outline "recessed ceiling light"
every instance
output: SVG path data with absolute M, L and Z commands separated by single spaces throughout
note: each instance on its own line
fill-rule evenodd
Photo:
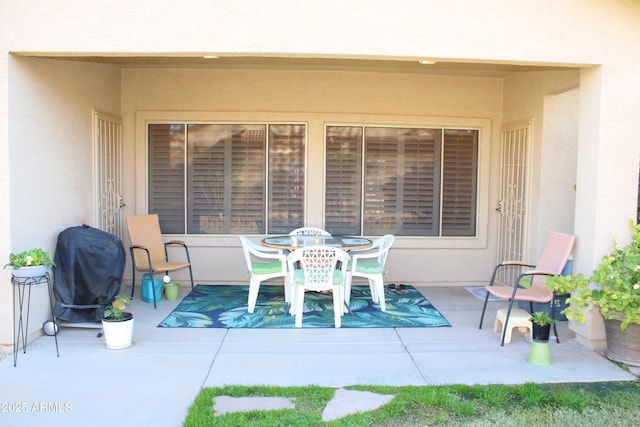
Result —
M 208 59 L 217 59 L 218 57 L 219 56 L 211 55 L 204 55 L 203 58 Z
M 420 60 L 418 61 L 420 64 L 427 65 L 432 65 L 436 63 L 436 61 L 430 60 Z

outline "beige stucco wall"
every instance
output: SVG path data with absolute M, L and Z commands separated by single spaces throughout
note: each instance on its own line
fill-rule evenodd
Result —
M 482 126 L 482 144 L 479 222 L 479 237 L 470 239 L 416 238 L 398 238 L 389 259 L 389 281 L 423 284 L 468 284 L 482 280 L 494 259 L 493 240 L 489 245 L 487 236 L 495 234 L 495 223 L 489 223 L 487 213 L 491 164 L 490 153 L 495 141 L 499 140 L 499 128 L 495 124 L 501 122 L 502 106 L 502 79 L 359 72 L 297 71 L 222 71 L 183 69 L 123 69 L 123 119 L 126 142 L 135 141 L 135 147 L 128 143 L 125 153 L 125 198 L 136 202 L 127 206 L 127 213 L 146 212 L 146 184 L 145 119 L 172 119 L 249 121 L 256 120 L 290 120 L 308 122 L 306 218 L 307 225 L 322 226 L 324 170 L 324 123 L 356 123 L 427 126 L 434 125 Z M 191 246 L 196 280 L 205 283 L 244 282 L 247 278 L 237 236 L 191 236 L 186 239 Z M 466 268 L 452 270 L 449 266 L 463 260 Z
M 578 118 L 579 96 L 577 88 L 579 84 L 579 71 L 551 72 L 546 71 L 515 73 L 505 78 L 504 117 L 505 126 L 512 123 L 532 121 L 533 127 L 529 150 L 530 154 L 529 186 L 530 192 L 525 215 L 528 259 L 534 262 L 543 249 L 548 232 L 552 230 L 573 234 L 574 230 L 573 220 L 574 216 L 576 172 L 576 157 L 578 142 Z
M 120 114 L 120 72 L 118 67 L 86 63 L 29 58 L 11 58 L 9 68 L 10 87 L 9 94 L 9 129 L 8 178 L 9 190 L 7 194 L 11 232 L 6 242 L 9 251 L 16 252 L 36 247 L 48 250 L 53 258 L 58 233 L 68 227 L 84 224 L 92 225 L 93 207 L 92 107 L 104 112 Z M 50 319 L 46 289 L 39 289 L 33 294 L 28 333 L 37 333 L 44 321 Z M 10 313 L 12 299 L 9 270 L 2 270 L 2 281 L 6 286 L 1 286 L 0 313 Z M 10 343 L 12 339 L 10 316 L 5 316 L 0 325 L 0 344 Z

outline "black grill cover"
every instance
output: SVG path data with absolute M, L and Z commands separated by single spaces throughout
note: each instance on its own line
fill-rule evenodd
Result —
M 68 228 L 59 234 L 54 258 L 55 266 L 53 270 L 54 277 L 53 290 L 56 302 L 54 311 L 56 318 L 70 322 L 96 322 L 102 319 L 105 308 L 113 299 L 119 293 L 125 261 L 125 253 L 121 240 L 115 235 L 84 225 Z

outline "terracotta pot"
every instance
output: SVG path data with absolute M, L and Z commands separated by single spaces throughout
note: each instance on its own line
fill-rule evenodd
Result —
M 614 361 L 633 366 L 640 366 L 640 325 L 636 324 L 631 324 L 624 331 L 620 329 L 621 320 L 604 320 L 607 343 L 606 357 Z

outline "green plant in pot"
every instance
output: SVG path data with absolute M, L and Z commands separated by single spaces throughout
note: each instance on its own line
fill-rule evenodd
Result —
M 105 342 L 108 348 L 113 349 L 121 349 L 129 347 L 132 344 L 134 319 L 132 313 L 125 311 L 128 304 L 132 298 L 125 294 L 118 294 L 115 298 L 105 309 L 102 321 Z
M 533 313 L 530 319 L 533 325 L 532 335 L 533 340 L 537 342 L 548 342 L 550 333 L 551 326 L 556 322 L 547 312 L 538 311 Z
M 12 274 L 16 277 L 21 278 L 36 277 L 45 275 L 49 267 L 56 265 L 50 258 L 49 253 L 39 248 L 34 248 L 32 249 L 16 253 L 11 253 L 9 256 L 9 262 L 4 265 L 4 269 L 8 267 L 12 269 Z
M 129 317 L 132 317 L 132 314 L 124 311 L 127 305 L 131 301 L 131 297 L 125 294 L 120 294 L 115 297 L 111 305 L 107 306 L 104 312 L 104 319 L 109 320 L 125 320 Z
M 554 277 L 547 280 L 546 284 L 552 288 L 565 287 L 573 292 L 567 301 L 569 305 L 563 312 L 569 318 L 582 323 L 585 319 L 584 310 L 590 310 L 592 305 L 598 308 L 605 322 L 605 330 L 607 337 L 607 356 L 613 360 L 640 367 L 640 224 L 635 224 L 633 220 L 630 222 L 632 239 L 628 245 L 620 247 L 615 239 L 610 253 L 605 255 L 589 277 L 582 274 L 562 278 Z M 625 348 L 616 348 L 622 344 Z

